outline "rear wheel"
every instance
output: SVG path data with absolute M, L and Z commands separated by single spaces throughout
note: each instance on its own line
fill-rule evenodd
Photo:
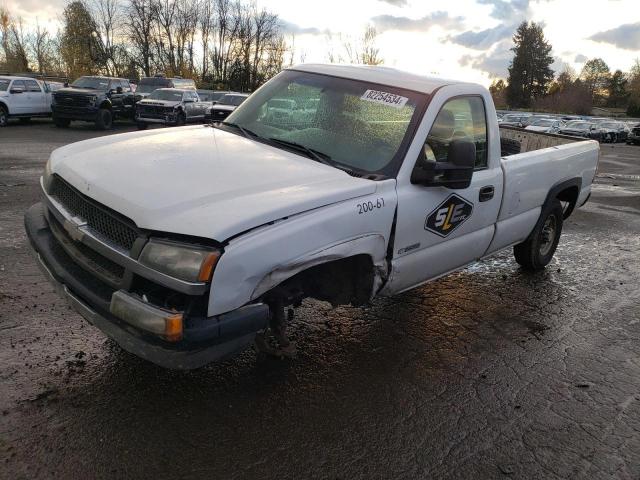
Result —
M 1 106 L 0 107 L 0 127 L 4 127 L 7 125 L 8 121 L 8 113 L 5 107 Z
M 552 259 L 557 247 L 561 235 L 563 220 L 563 210 L 562 205 L 559 200 L 555 199 L 544 207 L 538 222 L 530 235 L 525 242 L 519 244 L 514 247 L 514 255 L 517 262 L 524 268 L 531 271 L 538 271 L 543 269 Z
M 111 128 L 113 123 L 111 110 L 105 109 L 100 109 L 96 118 L 95 124 L 98 129 L 103 130 L 107 130 Z
M 70 124 L 70 119 L 55 117 L 54 115 L 53 120 L 53 121 L 56 127 L 63 128 L 67 128 Z

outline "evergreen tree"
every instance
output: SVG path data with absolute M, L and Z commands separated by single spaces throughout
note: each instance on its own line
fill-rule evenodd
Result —
M 629 102 L 627 110 L 627 115 L 640 117 L 640 60 L 636 60 L 629 74 L 629 83 L 627 88 L 629 95 Z
M 586 62 L 581 73 L 580 77 L 591 93 L 594 105 L 602 105 L 607 95 L 607 87 L 610 81 L 611 74 L 608 65 L 600 58 L 595 58 Z
M 624 73 L 620 70 L 616 70 L 610 79 L 607 87 L 608 93 L 607 106 L 615 108 L 619 108 L 625 106 L 627 103 L 628 96 L 627 89 L 628 80 L 626 78 Z
M 96 23 L 84 2 L 76 0 L 68 4 L 63 13 L 63 31 L 61 41 L 61 55 L 71 78 L 98 73 L 106 62 Z
M 513 38 L 514 46 L 511 50 L 514 52 L 514 57 L 510 66 L 507 91 L 507 101 L 511 107 L 520 108 L 531 107 L 532 101 L 545 95 L 549 84 L 553 81 L 554 73 L 550 67 L 554 60 L 551 54 L 552 46 L 546 41 L 541 24 L 523 22 L 518 28 Z

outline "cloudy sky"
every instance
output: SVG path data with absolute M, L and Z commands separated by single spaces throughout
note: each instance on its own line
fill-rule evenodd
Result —
M 493 77 L 506 77 L 511 54 L 511 38 L 518 24 L 525 19 L 543 23 L 546 37 L 552 43 L 556 69 L 561 70 L 565 62 L 579 72 L 587 58 L 602 57 L 612 69 L 627 71 L 640 55 L 640 0 L 313 0 L 257 0 L 258 5 L 278 13 L 290 39 L 295 34 L 295 61 L 318 62 L 327 61 L 329 49 L 333 48 L 335 54 L 341 54 L 341 38 L 358 38 L 368 24 L 373 24 L 379 33 L 377 43 L 386 65 L 416 72 L 489 84 Z M 14 13 L 23 17 L 32 25 L 35 19 L 54 28 L 66 0 L 0 0 Z

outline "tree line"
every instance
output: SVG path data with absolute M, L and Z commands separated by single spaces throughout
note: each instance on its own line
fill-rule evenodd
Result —
M 37 24 L 34 30 L 27 31 L 21 19 L 14 18 L 7 10 L 0 7 L 0 71 L 31 72 L 74 79 L 80 76 L 101 74 L 132 79 L 161 74 L 195 79 L 199 85 L 205 87 L 252 91 L 281 70 L 289 53 L 283 30 L 276 14 L 244 0 L 75 0 L 68 3 L 62 14 L 60 30 L 54 34 Z
M 518 28 L 513 37 L 514 46 L 512 49 L 514 56 L 509 67 L 507 80 L 498 79 L 493 81 L 490 91 L 498 108 L 529 109 L 559 113 L 591 114 L 594 107 L 605 107 L 625 110 L 629 116 L 640 116 L 640 63 L 638 59 L 628 73 L 617 70 L 613 72 L 602 58 L 594 58 L 587 61 L 579 74 L 567 65 L 557 76 L 551 67 L 555 60 L 551 55 L 552 47 L 544 36 L 542 24 L 523 22 Z

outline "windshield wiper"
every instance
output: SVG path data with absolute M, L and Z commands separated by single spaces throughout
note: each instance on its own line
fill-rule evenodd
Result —
M 268 140 L 272 142 L 281 144 L 295 149 L 303 152 L 307 154 L 310 158 L 314 159 L 319 162 L 329 166 L 336 167 L 335 163 L 331 161 L 331 157 L 327 154 L 310 148 L 298 143 L 289 141 L 274 137 L 270 137 Z
M 261 138 L 258 134 L 235 123 L 223 121 L 222 120 L 221 124 L 227 126 L 235 128 L 241 131 L 245 137 L 250 138 L 252 137 L 257 138 Z

